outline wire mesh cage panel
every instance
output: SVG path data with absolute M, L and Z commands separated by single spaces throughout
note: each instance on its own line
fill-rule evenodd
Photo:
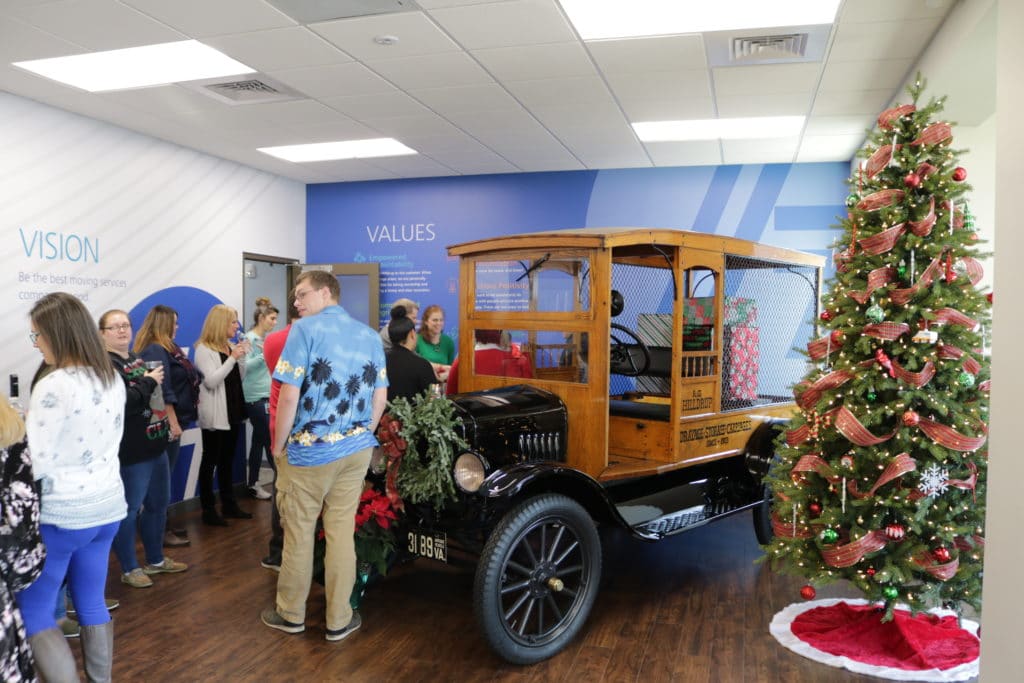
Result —
M 671 269 L 619 263 L 612 263 L 612 289 L 621 295 L 622 310 L 612 318 L 612 322 L 634 331 L 648 347 L 672 349 L 671 323 L 674 293 L 673 274 Z M 640 391 L 646 393 L 669 393 L 669 383 L 667 379 L 648 376 L 634 378 L 613 374 L 610 381 L 611 394 L 619 394 L 629 391 Z M 613 330 L 612 336 L 623 343 L 631 343 L 629 337 Z M 668 320 L 667 325 L 658 325 L 653 321 Z M 671 354 L 669 350 L 668 357 L 670 364 Z
M 722 401 L 721 410 L 725 411 L 792 401 L 791 389 L 806 373 L 806 358 L 798 351 L 813 337 L 818 297 L 818 275 L 817 268 L 726 254 L 723 290 Z

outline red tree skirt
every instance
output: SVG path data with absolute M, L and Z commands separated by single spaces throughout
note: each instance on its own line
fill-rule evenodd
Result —
M 770 626 L 770 632 L 784 646 L 802 656 L 836 667 L 893 680 L 912 681 L 963 681 L 978 675 L 979 644 L 977 623 L 964 619 L 958 625 L 955 613 L 947 610 L 937 610 L 913 617 L 908 609 L 897 609 L 893 621 L 883 623 L 877 605 L 863 600 L 828 599 L 793 604 L 776 614 Z

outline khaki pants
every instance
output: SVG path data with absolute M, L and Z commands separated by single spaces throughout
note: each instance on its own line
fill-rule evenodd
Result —
M 325 568 L 326 612 L 326 627 L 333 630 L 345 628 L 353 618 L 349 600 L 356 577 L 356 562 L 353 536 L 355 515 L 372 451 L 368 448 L 327 464 L 308 467 L 299 467 L 288 464 L 286 454 L 278 459 L 277 501 L 285 534 L 276 598 L 277 611 L 287 621 L 304 624 L 307 600 L 312 578 L 314 535 L 317 517 L 322 513 L 326 542 Z

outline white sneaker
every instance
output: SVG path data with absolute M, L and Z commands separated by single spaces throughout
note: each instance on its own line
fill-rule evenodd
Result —
M 248 490 L 250 495 L 254 498 L 260 500 L 268 500 L 271 498 L 271 494 L 261 487 L 259 486 L 251 486 Z

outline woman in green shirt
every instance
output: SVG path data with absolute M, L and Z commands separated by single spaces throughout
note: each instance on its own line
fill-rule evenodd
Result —
M 440 381 L 444 381 L 455 357 L 455 344 L 451 337 L 443 333 L 444 325 L 444 313 L 441 307 L 437 305 L 431 305 L 426 308 L 423 314 L 421 326 L 416 346 L 416 352 L 431 363 Z

